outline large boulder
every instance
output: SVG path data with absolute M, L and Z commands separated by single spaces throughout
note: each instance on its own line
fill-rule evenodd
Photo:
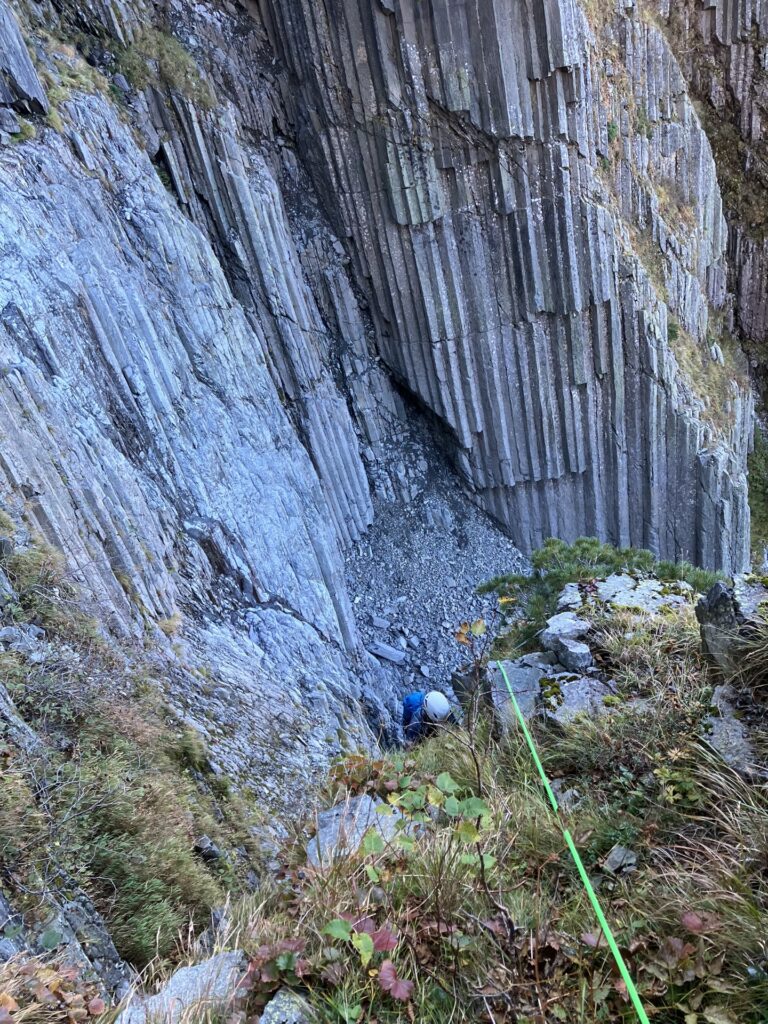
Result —
M 241 951 L 220 954 L 196 965 L 182 968 L 174 973 L 160 992 L 152 996 L 140 996 L 118 1015 L 115 1024 L 176 1024 L 180 1022 L 207 1019 L 206 1013 L 230 1010 L 237 1003 L 239 996 L 238 988 L 247 968 L 245 956 Z
M 48 113 L 49 107 L 45 92 L 32 62 L 21 34 L 18 23 L 10 7 L 5 0 L 0 0 L 0 105 L 11 106 L 22 112 L 31 113 Z
M 764 628 L 768 619 L 768 590 L 760 580 L 753 576 L 735 576 L 732 588 L 722 581 L 718 581 L 707 594 L 701 597 L 696 607 L 696 616 L 699 621 L 703 650 L 724 673 L 731 674 L 740 670 L 743 656 L 741 649 L 743 640 L 758 628 Z
M 541 680 L 554 670 L 544 656 L 530 655 L 514 660 L 505 660 L 500 663 L 523 716 L 527 719 L 536 714 L 541 692 Z M 510 697 L 505 678 L 496 663 L 492 663 L 488 672 L 488 698 L 495 716 L 503 732 L 517 725 L 517 718 Z

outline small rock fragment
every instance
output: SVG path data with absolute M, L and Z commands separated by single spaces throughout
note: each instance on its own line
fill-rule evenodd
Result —
M 380 659 L 388 661 L 398 665 L 403 664 L 406 659 L 406 653 L 403 651 L 386 644 L 378 642 L 375 642 L 368 647 L 369 652 Z
M 638 857 L 636 853 L 628 848 L 617 844 L 611 850 L 605 859 L 602 866 L 604 870 L 611 874 L 626 873 L 636 870 Z

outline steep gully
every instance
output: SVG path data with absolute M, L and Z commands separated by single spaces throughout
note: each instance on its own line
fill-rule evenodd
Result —
M 138 643 L 148 629 L 168 662 L 166 689 L 181 714 L 206 736 L 218 768 L 278 806 L 342 748 L 396 735 L 397 698 L 416 678 L 445 682 L 458 658 L 451 632 L 481 579 L 521 565 L 521 555 L 549 535 L 593 534 L 733 571 L 748 561 L 747 458 L 754 400 L 737 347 L 721 199 L 712 152 L 663 31 L 631 3 L 593 25 L 575 0 L 543 0 L 535 17 L 524 0 L 432 1 L 207 3 L 94 0 L 93 4 L 0 1 L 0 394 L 3 422 L 0 481 L 3 502 L 65 551 L 82 586 L 126 643 Z M 181 630 L 169 643 L 155 624 L 182 614 Z M 378 659 L 365 650 L 384 641 L 398 657 Z

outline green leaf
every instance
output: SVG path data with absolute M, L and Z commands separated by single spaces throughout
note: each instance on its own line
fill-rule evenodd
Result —
M 377 805 L 375 809 L 376 813 L 383 816 L 391 816 L 395 813 L 393 807 L 388 804 L 382 803 Z
M 463 842 L 471 843 L 479 840 L 480 834 L 474 823 L 468 820 L 462 820 L 456 827 L 454 831 L 455 835 Z
M 458 816 L 461 812 L 459 802 L 454 796 L 450 796 L 445 800 L 444 809 L 447 814 L 452 817 Z
M 460 788 L 448 772 L 443 772 L 436 778 L 436 785 L 444 794 L 453 794 Z
M 47 951 L 51 951 L 61 944 L 63 940 L 63 935 L 54 928 L 48 928 L 41 936 L 39 942 L 43 949 Z
M 370 828 L 365 835 L 362 844 L 362 849 L 366 855 L 372 855 L 379 854 L 384 851 L 385 846 L 384 842 L 379 832 L 374 828 Z
M 373 865 L 367 864 L 365 867 L 366 873 L 370 881 L 375 884 L 379 882 L 380 878 L 380 874 Z
M 411 852 L 415 847 L 415 842 L 413 838 L 406 833 L 399 833 L 395 839 L 395 843 L 402 849 L 407 852 Z
M 399 799 L 400 806 L 407 810 L 411 811 L 418 808 L 423 808 L 425 805 L 425 792 L 422 790 L 409 790 L 401 795 Z
M 469 818 L 480 818 L 490 814 L 490 810 L 484 800 L 476 796 L 472 796 L 460 802 L 460 813 Z
M 275 960 L 275 963 L 279 970 L 283 972 L 288 972 L 294 969 L 298 960 L 298 954 L 294 952 L 285 952 L 278 955 Z
M 323 934 L 329 935 L 330 937 L 344 941 L 349 941 L 352 936 L 352 932 L 351 925 L 347 921 L 340 919 L 335 919 L 323 928 Z
M 487 628 L 485 621 L 482 619 L 477 619 L 471 624 L 470 631 L 474 637 L 479 637 L 485 635 Z
M 355 933 L 352 937 L 352 944 L 359 953 L 361 961 L 363 967 L 367 967 L 371 960 L 374 952 L 374 944 L 371 935 L 365 932 Z
M 445 794 L 439 789 L 433 786 L 427 786 L 427 800 L 430 805 L 435 806 L 441 806 L 445 799 Z

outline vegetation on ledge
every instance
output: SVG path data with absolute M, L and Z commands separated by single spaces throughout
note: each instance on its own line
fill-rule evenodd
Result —
M 560 539 L 550 538 L 532 556 L 533 571 L 531 575 L 511 575 L 495 578 L 479 588 L 481 593 L 497 592 L 502 610 L 504 628 L 500 633 L 494 649 L 494 656 L 502 657 L 515 652 L 521 653 L 532 648 L 547 619 L 556 612 L 558 596 L 567 583 L 584 583 L 616 573 L 628 573 L 640 576 L 653 576 L 668 582 L 687 582 L 696 592 L 706 592 L 721 575 L 697 567 L 686 561 L 675 562 L 658 560 L 649 550 L 631 548 L 618 549 L 595 538 L 580 538 L 570 545 Z
M 24 750 L 0 737 L 0 866 L 15 904 L 34 920 L 44 909 L 48 892 L 64 895 L 82 889 L 102 913 L 120 954 L 139 969 L 158 959 L 172 962 L 179 954 L 179 937 L 190 925 L 207 926 L 211 909 L 224 903 L 229 894 L 243 891 L 247 868 L 259 858 L 254 845 L 255 810 L 212 773 L 201 737 L 179 723 L 164 702 L 150 662 L 142 651 L 126 651 L 105 640 L 97 623 L 80 609 L 78 589 L 59 554 L 40 540 L 0 556 L 0 567 L 16 590 L 17 600 L 4 605 L 1 626 L 44 629 L 46 636 L 34 661 L 22 651 L 0 650 L 0 679 L 23 718 L 40 740 L 39 748 Z M 196 839 L 206 834 L 223 853 L 212 863 L 195 853 Z M 0 533 L 13 535 L 13 523 L 0 513 Z

